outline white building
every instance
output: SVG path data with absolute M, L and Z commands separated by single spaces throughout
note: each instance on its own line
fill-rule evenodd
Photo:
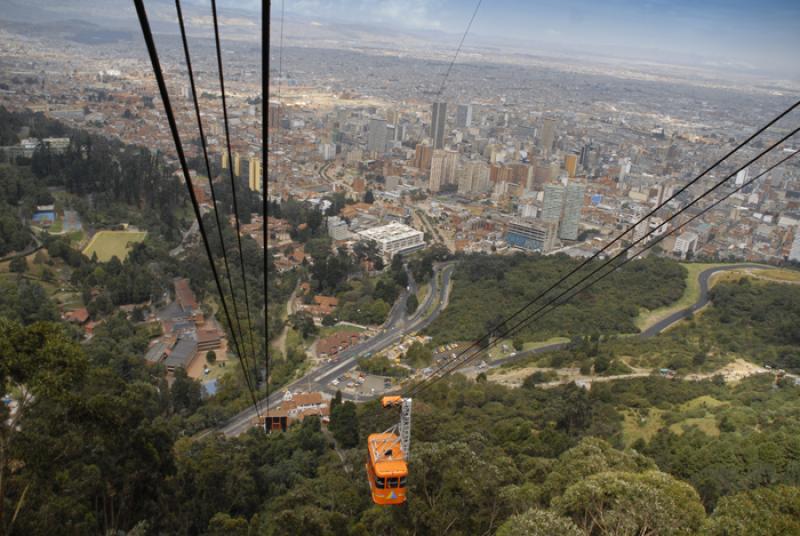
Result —
M 381 252 L 384 256 L 390 258 L 397 254 L 407 253 L 424 247 L 424 235 L 422 232 L 400 223 L 394 222 L 389 224 L 361 231 L 357 233 L 361 238 L 375 241 L 378 245 Z
M 698 241 L 698 235 L 692 232 L 685 232 L 676 238 L 673 253 L 679 254 L 682 259 L 685 259 L 690 252 L 694 255 Z
M 327 228 L 328 234 L 332 239 L 337 241 L 349 239 L 352 235 L 348 228 L 347 222 L 336 216 L 327 217 Z
M 795 230 L 795 235 L 789 255 L 789 260 L 794 261 L 800 261 L 800 226 Z

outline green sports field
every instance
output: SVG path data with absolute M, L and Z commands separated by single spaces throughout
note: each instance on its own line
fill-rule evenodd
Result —
M 141 242 L 146 238 L 146 232 L 134 231 L 98 231 L 92 238 L 87 246 L 83 249 L 83 254 L 91 258 L 96 253 L 98 260 L 102 262 L 108 262 L 113 256 L 117 256 L 120 261 L 124 261 L 133 244 Z

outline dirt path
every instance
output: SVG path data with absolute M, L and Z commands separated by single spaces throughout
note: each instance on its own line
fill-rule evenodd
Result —
M 286 342 L 288 330 L 289 329 L 288 325 L 284 325 L 283 329 L 280 335 L 272 342 L 272 346 L 278 349 L 284 357 L 286 355 Z M 294 313 L 294 305 L 300 288 L 299 281 L 287 302 L 286 313 L 284 320 Z

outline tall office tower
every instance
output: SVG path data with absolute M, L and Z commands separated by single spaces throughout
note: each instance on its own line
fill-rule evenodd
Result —
M 281 124 L 282 114 L 282 106 L 279 104 L 274 104 L 270 103 L 268 106 L 268 128 L 280 128 Z
M 591 166 L 592 162 L 592 155 L 594 151 L 594 148 L 591 141 L 581 149 L 579 164 L 583 169 L 588 171 Z
M 432 158 L 430 176 L 429 189 L 434 192 L 439 192 L 443 186 L 455 183 L 455 176 L 458 160 L 458 152 L 446 150 L 434 150 Z
M 555 119 L 546 118 L 544 119 L 539 140 L 541 149 L 547 153 L 548 153 L 552 150 L 555 139 Z
M 433 148 L 429 145 L 421 144 L 417 144 L 415 150 L 415 155 L 413 163 L 413 166 L 421 170 L 430 170 L 433 152 Z
M 252 157 L 249 162 L 248 184 L 251 191 L 256 191 L 260 192 L 262 188 L 261 164 L 260 159 L 256 157 Z
M 241 174 L 242 162 L 242 158 L 238 152 L 233 152 L 233 174 L 238 178 Z
M 434 149 L 443 149 L 444 145 L 446 114 L 446 103 L 442 102 L 440 103 L 433 103 L 432 108 L 432 116 L 430 136 L 431 137 Z
M 544 186 L 544 197 L 543 208 L 541 218 L 545 221 L 558 224 L 561 218 L 564 201 L 565 189 L 561 184 L 548 184 Z
M 465 105 L 458 105 L 457 109 L 456 120 L 456 125 L 461 128 L 467 128 L 471 126 L 472 120 L 472 104 L 467 104 Z
M 490 169 L 488 163 L 481 161 L 470 161 L 462 167 L 458 183 L 458 192 L 463 194 L 474 193 L 482 193 L 488 191 L 490 187 L 489 172 Z
M 228 155 L 227 151 L 223 151 L 221 157 L 221 168 L 227 170 L 229 165 Z
M 367 151 L 370 152 L 374 152 L 382 154 L 386 151 L 387 133 L 387 122 L 383 119 L 370 119 L 368 130 Z
M 566 194 L 564 200 L 564 208 L 563 215 L 559 229 L 559 237 L 563 239 L 572 240 L 577 240 L 582 207 L 584 199 L 585 187 L 582 183 L 570 182 L 566 188 Z
M 578 155 L 574 154 L 566 154 L 564 158 L 564 166 L 569 178 L 575 177 L 577 171 Z

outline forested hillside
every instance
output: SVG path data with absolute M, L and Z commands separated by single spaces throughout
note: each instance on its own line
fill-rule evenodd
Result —
M 120 321 L 84 349 L 58 327 L 40 323 L 24 327 L 4 321 L 1 327 L 4 384 L 14 391 L 24 384 L 30 397 L 14 426 L 2 428 L 5 511 L 19 510 L 14 531 L 23 534 L 68 533 L 102 533 L 111 528 L 147 533 L 324 535 L 379 534 L 474 534 L 529 535 L 706 534 L 710 535 L 793 534 L 800 532 L 800 389 L 789 377 L 775 385 L 773 375 L 756 376 L 728 385 L 716 378 L 693 382 L 654 377 L 595 384 L 589 392 L 572 384 L 545 390 L 532 383 L 518 389 L 457 377 L 428 389 L 415 403 L 409 504 L 392 508 L 371 505 L 363 467 L 365 434 L 386 428 L 396 417 L 372 403 L 335 412 L 331 429 L 345 449 L 345 463 L 335 455 L 317 420 L 310 419 L 287 433 L 265 437 L 255 430 L 238 439 L 180 437 L 183 429 L 214 411 L 215 403 L 203 401 L 193 383 L 182 378 L 169 388 L 136 360 L 136 335 Z M 745 299 L 757 309 L 769 303 L 774 289 L 757 290 L 739 283 L 718 287 L 719 308 L 705 314 L 724 315 L 731 308 L 728 300 Z
M 501 321 L 504 316 L 530 302 L 581 262 L 563 255 L 531 257 L 519 254 L 507 257 L 479 255 L 467 256 L 459 265 L 453 278 L 453 288 L 448 308 L 428 329 L 429 334 L 439 343 L 474 340 Z M 641 309 L 655 309 L 673 302 L 682 296 L 685 286 L 686 270 L 674 261 L 654 257 L 631 262 L 587 291 L 579 294 L 568 303 L 521 329 L 517 336 L 526 341 L 547 339 L 556 336 L 563 336 L 622 333 L 634 333 L 638 331 L 634 321 Z M 589 272 L 587 268 L 558 289 L 563 291 Z M 559 294 L 551 293 L 542 305 Z

